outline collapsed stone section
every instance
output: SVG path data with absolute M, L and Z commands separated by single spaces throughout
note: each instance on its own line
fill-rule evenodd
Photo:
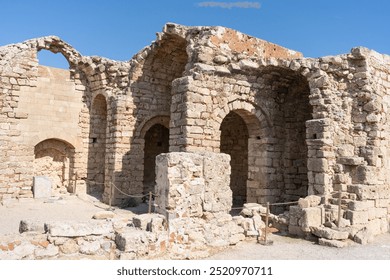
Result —
M 157 207 L 156 211 L 167 218 L 169 231 L 169 248 L 176 252 L 184 251 L 187 255 L 192 251 L 199 253 L 211 246 L 219 247 L 234 244 L 245 238 L 243 229 L 237 225 L 229 213 L 232 205 L 232 194 L 229 184 L 230 173 L 229 156 L 224 154 L 218 154 L 206 152 L 201 154 L 187 153 L 174 153 L 162 154 L 157 157 L 156 201 Z

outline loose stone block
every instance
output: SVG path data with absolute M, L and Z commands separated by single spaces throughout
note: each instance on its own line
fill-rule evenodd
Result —
M 374 236 L 370 229 L 365 228 L 360 231 L 354 236 L 354 241 L 360 244 L 365 245 L 373 241 Z
M 51 236 L 56 237 L 76 237 L 92 235 L 110 235 L 113 231 L 113 226 L 111 222 L 103 221 L 90 221 L 88 222 L 53 222 L 45 223 L 45 229 Z
M 47 177 L 43 176 L 34 176 L 33 183 L 33 190 L 34 198 L 47 198 L 51 197 L 52 193 L 52 184 L 51 180 Z
M 92 218 L 95 219 L 100 220 L 111 219 L 115 217 L 115 213 L 114 213 L 111 211 L 101 211 L 94 214 Z
M 325 212 L 323 208 L 321 207 L 312 207 L 310 208 L 301 209 L 303 214 L 299 222 L 299 224 L 304 232 L 310 232 L 312 227 L 318 227 L 322 225 L 325 221 Z
M 348 243 L 344 241 L 335 240 L 331 240 L 323 238 L 318 239 L 319 245 L 327 246 L 330 247 L 343 248 L 348 246 Z
M 21 220 L 19 226 L 19 231 L 20 233 L 27 232 L 31 232 L 31 231 L 35 232 L 44 233 L 45 231 L 44 226 L 44 222 L 35 221 L 27 220 Z
M 122 232 L 117 234 L 115 240 L 116 245 L 119 250 L 126 252 L 134 252 L 138 255 L 143 255 L 147 253 L 148 252 L 148 248 L 150 241 L 150 236 L 147 232 L 133 228 L 129 228 Z
M 312 227 L 311 230 L 312 233 L 317 236 L 321 238 L 323 238 L 331 240 L 341 240 L 348 239 L 349 233 L 345 231 L 340 231 L 332 229 L 325 227 Z

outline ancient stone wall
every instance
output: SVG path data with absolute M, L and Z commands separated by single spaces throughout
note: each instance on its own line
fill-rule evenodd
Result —
M 309 195 L 318 196 L 327 222 L 335 222 L 334 210 L 341 190 L 343 209 L 342 216 L 351 222 L 351 235 L 368 226 L 376 233 L 385 231 L 388 227 L 389 211 L 389 129 L 388 125 L 389 57 L 363 48 L 355 48 L 348 54 L 315 59 L 305 58 L 299 53 L 223 27 L 187 27 L 168 23 L 151 45 L 142 50 L 127 62 L 117 62 L 105 58 L 82 56 L 69 45 L 56 37 L 44 37 L 0 48 L 0 144 L 0 199 L 31 197 L 31 185 L 34 172 L 43 174 L 42 167 L 49 162 L 47 169 L 59 174 L 60 165 L 55 163 L 58 156 L 53 150 L 35 152 L 43 141 L 55 139 L 74 147 L 74 155 L 68 155 L 70 190 L 83 192 L 97 188 L 103 193 L 103 200 L 117 204 L 129 198 L 124 194 L 142 194 L 153 188 L 154 169 L 153 160 L 159 152 L 226 152 L 231 156 L 232 178 L 224 181 L 233 192 L 237 200 L 258 203 L 296 201 Z M 41 50 L 60 52 L 69 62 L 69 72 L 38 66 L 36 54 Z M 295 211 L 295 233 L 302 226 L 298 222 L 307 211 Z M 161 140 L 155 127 L 168 129 Z M 308 226 L 301 230 L 307 234 Z M 279 213 L 286 209 L 275 208 Z M 57 181 L 65 180 L 58 175 Z
M 105 174 L 106 152 L 107 132 L 107 105 L 105 97 L 100 94 L 95 97 L 92 103 L 90 115 L 90 120 L 88 156 L 88 165 L 87 178 L 89 181 L 87 192 L 101 194 L 104 192 Z
M 0 187 L 3 199 L 31 197 L 32 177 L 34 173 L 34 149 L 37 144 L 48 139 L 59 139 L 68 143 L 72 146 L 77 148 L 76 154 L 83 152 L 79 148 L 82 142 L 80 138 L 81 132 L 79 125 L 79 116 L 82 105 L 82 98 L 84 87 L 80 79 L 75 78 L 74 73 L 69 71 L 38 66 L 37 51 L 45 48 L 58 50 L 55 45 L 59 40 L 55 36 L 45 39 L 30 40 L 24 43 L 2 47 L 0 51 L 1 55 L 1 72 L 2 81 L 1 85 L 2 108 L 1 107 L 3 145 L 1 145 L 1 155 L 3 167 L 7 170 L 8 174 L 2 178 Z M 77 53 L 70 50 L 68 45 L 63 44 L 64 50 L 68 51 L 67 57 L 73 60 Z M 79 156 L 75 155 L 75 162 L 81 160 Z
M 49 177 L 52 183 L 53 194 L 55 190 L 64 193 L 71 190 L 74 185 L 74 169 L 75 151 L 74 147 L 69 144 L 59 140 L 53 139 L 49 139 L 41 142 L 35 146 L 34 152 L 35 158 L 33 164 L 34 176 L 44 176 Z

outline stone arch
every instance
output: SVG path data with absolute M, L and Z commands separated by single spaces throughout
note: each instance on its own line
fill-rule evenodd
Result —
M 248 129 L 247 121 L 236 111 L 231 111 L 223 120 L 220 127 L 221 133 L 220 148 L 220 152 L 223 153 L 229 154 L 231 158 L 230 164 L 231 168 L 230 185 L 233 195 L 233 205 L 241 205 L 246 202 L 247 192 L 248 166 L 248 145 L 249 133 L 250 129 Z M 253 130 L 250 133 L 253 134 Z
M 169 117 L 165 116 L 157 116 L 150 119 L 145 123 L 140 132 L 141 137 L 144 141 L 143 166 L 143 193 L 146 193 L 150 191 L 154 191 L 156 173 L 155 172 L 156 165 L 155 161 L 158 154 L 169 152 Z
M 167 128 L 169 128 L 170 117 L 168 116 L 161 115 L 158 115 L 151 117 L 146 120 L 140 124 L 140 130 L 139 128 L 136 132 L 136 136 L 141 138 L 144 139 L 145 135 L 150 128 L 154 125 L 156 124 L 160 124 Z
M 233 111 L 239 115 L 245 120 L 251 138 L 257 138 L 270 137 L 273 133 L 272 126 L 268 116 L 263 109 L 254 104 L 247 101 L 235 100 L 227 104 L 226 110 L 220 110 L 218 115 L 218 119 L 223 120 L 229 113 Z
M 48 139 L 45 139 L 34 146 L 34 161 L 33 165 L 34 171 L 34 176 L 47 176 L 52 182 L 53 191 L 57 191 L 63 193 L 68 191 L 73 187 L 74 173 L 74 160 L 75 148 L 69 143 L 61 139 L 52 138 Z
M 284 202 L 295 201 L 308 194 L 308 172 L 307 168 L 308 156 L 308 147 L 306 141 L 306 122 L 312 118 L 313 110 L 309 102 L 310 88 L 307 78 L 299 72 L 280 66 L 265 66 L 258 74 L 258 82 L 264 85 L 261 92 L 259 92 L 256 98 L 256 102 L 260 103 L 264 96 L 270 97 L 269 102 L 273 109 L 270 118 L 274 132 L 272 139 L 267 145 L 266 157 L 260 161 L 264 161 L 265 176 L 266 180 L 265 185 L 259 186 L 257 193 L 257 201 L 261 203 L 270 202 Z
M 107 101 L 103 94 L 98 94 L 92 101 L 90 112 L 90 124 L 89 139 L 88 156 L 87 177 L 88 181 L 87 188 L 87 193 L 89 193 L 100 197 L 104 193 L 105 181 L 106 150 L 107 132 Z
M 266 144 L 268 140 L 267 136 L 272 130 L 269 126 L 267 119 L 262 113 L 258 111 L 254 105 L 246 102 L 238 101 L 234 101 L 228 105 L 230 110 L 227 112 L 220 113 L 220 117 L 224 116 L 220 126 L 220 152 L 231 155 L 231 177 L 230 184 L 233 194 L 233 203 L 236 205 L 241 205 L 246 202 L 254 202 L 256 195 L 256 189 L 259 185 L 264 184 L 263 177 L 258 174 L 264 162 L 259 159 L 266 157 Z
M 37 52 L 37 56 L 38 62 L 40 66 L 44 66 L 52 68 L 52 67 L 55 68 L 59 69 L 68 70 L 70 66 L 68 60 L 61 54 L 56 54 L 50 51 L 42 49 L 43 50 L 41 50 Z M 38 72 L 42 71 L 40 68 Z M 50 75 L 45 75 L 48 76 Z
M 37 51 L 46 50 L 50 51 L 55 54 L 57 53 L 61 53 L 66 59 L 69 63 L 70 67 L 73 68 L 77 65 L 81 58 L 81 54 L 70 45 L 58 37 L 56 36 L 46 36 L 48 37 L 44 37 L 38 38 L 31 42 L 35 48 L 36 46 Z

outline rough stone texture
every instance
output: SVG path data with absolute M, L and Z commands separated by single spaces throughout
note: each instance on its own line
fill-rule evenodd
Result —
M 349 233 L 347 232 L 339 231 L 325 227 L 313 227 L 312 229 L 312 233 L 317 236 L 321 238 L 323 238 L 331 240 L 343 240 L 348 239 L 349 235 Z
M 245 239 L 245 236 L 259 236 L 261 231 L 265 226 L 258 214 L 243 220 L 234 219 L 230 214 L 232 202 L 232 192 L 226 182 L 229 182 L 230 175 L 229 156 L 225 154 L 219 154 L 210 152 L 196 153 L 173 152 L 168 154 L 162 154 L 157 157 L 157 169 L 156 192 L 158 196 L 155 203 L 159 206 L 156 210 L 167 218 L 169 231 L 169 246 L 171 254 L 179 258 L 195 258 L 194 252 L 205 254 L 209 247 L 223 247 L 234 244 Z M 145 224 L 142 220 L 136 224 Z
M 348 246 L 348 243 L 344 241 L 335 240 L 331 240 L 323 238 L 320 238 L 318 242 L 319 242 L 319 245 L 327 246 L 330 247 L 343 248 Z
M 114 213 L 111 211 L 100 211 L 95 214 L 94 214 L 92 218 L 95 219 L 100 220 L 111 219 L 115 217 L 115 213 Z
M 151 235 L 149 234 L 145 234 L 145 232 L 139 229 L 134 228 L 130 228 L 125 231 L 117 235 L 115 241 L 119 250 L 126 252 L 133 252 L 137 254 L 144 255 L 148 250 Z
M 335 223 L 338 218 L 338 203 L 342 204 L 341 217 L 350 220 L 349 231 L 352 237 L 363 227 L 368 227 L 374 235 L 388 231 L 390 216 L 390 129 L 389 115 L 390 57 L 362 47 L 354 48 L 348 54 L 318 58 L 305 58 L 302 54 L 224 27 L 189 27 L 168 23 L 158 35 L 155 42 L 143 49 L 127 62 L 120 62 L 98 57 L 83 56 L 69 44 L 54 36 L 33 39 L 20 43 L 0 47 L 0 202 L 33 197 L 33 176 L 46 176 L 51 179 L 54 192 L 95 193 L 102 195 L 104 201 L 119 204 L 128 199 L 127 194 L 145 194 L 154 188 L 154 159 L 159 152 L 192 152 L 194 156 L 168 171 L 166 201 L 160 196 L 159 207 L 175 215 L 200 219 L 203 212 L 209 215 L 225 212 L 233 204 L 290 202 L 302 199 L 298 208 L 290 207 L 289 232 L 306 235 L 307 225 L 301 221 L 318 203 L 325 209 L 325 222 Z M 69 61 L 69 71 L 39 65 L 37 51 L 60 53 Z M 204 151 L 229 153 L 232 178 L 219 173 L 213 158 L 201 160 Z M 181 165 L 193 164 L 193 169 L 182 175 Z M 193 192 L 191 201 L 181 201 L 180 196 Z M 221 187 L 224 191 L 208 191 L 208 184 Z M 280 207 L 275 212 L 282 213 L 287 209 Z
M 111 233 L 113 228 L 112 223 L 103 221 L 96 221 L 92 220 L 88 222 L 53 222 L 45 224 L 45 228 L 50 235 L 54 237 L 75 237 L 91 235 L 107 235 Z
M 44 222 L 33 221 L 27 220 L 21 220 L 19 226 L 19 231 L 20 233 L 33 231 L 34 232 L 45 233 Z
M 52 183 L 49 178 L 48 178 L 44 176 L 34 176 L 33 183 L 33 192 L 34 198 L 47 198 L 51 197 L 52 193 Z
M 157 207 L 156 211 L 166 216 L 181 218 L 182 217 L 201 217 L 208 214 L 216 216 L 220 213 L 228 213 L 232 205 L 232 192 L 228 185 L 230 173 L 229 156 L 225 154 L 219 154 L 207 152 L 203 154 L 189 153 L 172 153 L 159 155 L 156 160 L 157 162 L 157 183 L 156 192 L 157 196 L 156 201 Z
M 371 230 L 367 228 L 363 228 L 362 230 L 357 233 L 354 237 L 354 241 L 360 244 L 362 244 L 364 245 L 368 243 L 373 241 L 374 236 L 372 231 Z

